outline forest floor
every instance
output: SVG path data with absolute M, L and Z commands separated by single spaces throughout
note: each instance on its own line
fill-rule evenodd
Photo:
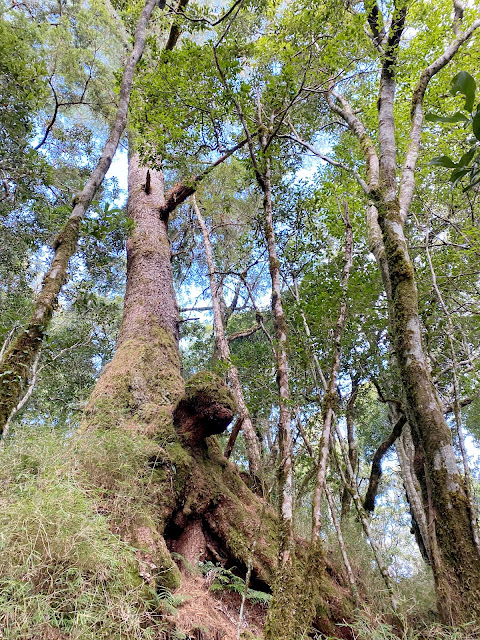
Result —
M 184 603 L 178 606 L 178 613 L 170 619 L 175 625 L 177 631 L 185 633 L 187 638 L 200 638 L 207 640 L 236 640 L 238 636 L 238 625 L 241 602 L 241 594 L 224 591 L 214 592 L 210 591 L 211 581 L 208 576 L 193 575 L 183 572 L 181 584 L 175 595 L 185 598 Z M 241 629 L 241 640 L 260 640 L 263 636 L 263 626 L 266 613 L 266 608 L 261 605 L 253 605 L 247 601 L 245 605 Z M 194 635 L 197 629 L 202 633 Z

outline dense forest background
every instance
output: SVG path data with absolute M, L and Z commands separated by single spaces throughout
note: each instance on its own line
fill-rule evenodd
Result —
M 220 2 L 108 0 L 0 0 L 0 637 L 42 639 L 297 640 L 304 639 L 480 638 L 479 448 L 480 99 L 477 93 L 480 15 L 474 3 L 457 1 L 245 0 Z

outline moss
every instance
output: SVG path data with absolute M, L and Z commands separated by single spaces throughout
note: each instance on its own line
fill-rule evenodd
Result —
M 157 559 L 157 567 L 155 573 L 157 584 L 162 586 L 172 591 L 174 591 L 180 587 L 181 581 L 181 574 L 178 567 L 171 557 L 163 538 L 160 538 Z
M 38 296 L 26 329 L 18 335 L 9 348 L 3 359 L 0 371 L 0 434 L 2 433 L 6 423 L 12 412 L 19 402 L 25 386 L 31 376 L 32 368 L 51 320 L 59 292 L 65 281 L 69 261 L 76 249 L 79 233 L 80 217 L 69 218 L 54 243 L 55 255 L 50 269 L 43 281 L 41 290 Z
M 230 409 L 234 414 L 237 409 L 235 400 L 230 390 L 224 383 L 218 375 L 208 371 L 202 371 L 191 377 L 185 384 L 185 400 L 194 402 L 199 395 L 203 394 L 207 395 L 220 404 Z
M 187 381 L 184 394 L 179 401 L 173 413 L 174 424 L 184 443 L 191 448 L 205 448 L 205 439 L 214 434 L 222 433 L 231 421 L 236 410 L 236 403 L 229 389 L 217 375 L 210 372 L 202 372 L 195 375 Z

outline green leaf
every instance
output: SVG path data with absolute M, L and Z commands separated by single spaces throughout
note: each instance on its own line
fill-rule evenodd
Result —
M 443 167 L 448 168 L 457 168 L 458 165 L 450 158 L 447 156 L 441 156 L 437 157 L 433 157 L 429 163 L 430 165 Z
M 480 176 L 477 180 L 473 181 L 463 189 L 464 194 L 465 193 L 474 187 L 479 183 L 480 183 Z
M 471 162 L 475 154 L 476 148 L 477 147 L 473 147 L 461 157 L 458 163 L 459 168 L 460 167 L 464 167 L 468 166 Z
M 472 124 L 472 129 L 474 134 L 478 141 L 479 139 L 480 141 L 480 112 L 478 111 L 477 111 L 473 119 Z
M 452 182 L 454 187 L 457 184 L 460 179 L 470 172 L 470 169 L 466 168 L 460 168 L 462 169 L 457 169 L 453 171 L 450 177 L 450 181 Z
M 457 112 L 451 116 L 438 116 L 434 114 L 426 114 L 425 119 L 431 122 L 451 123 L 464 122 L 469 122 L 469 118 L 460 112 Z
M 476 87 L 475 79 L 467 71 L 460 71 L 452 80 L 452 85 L 450 91 L 451 95 L 454 96 L 460 93 L 465 96 L 465 104 L 464 106 L 465 110 L 471 113 L 473 109 L 475 97 Z

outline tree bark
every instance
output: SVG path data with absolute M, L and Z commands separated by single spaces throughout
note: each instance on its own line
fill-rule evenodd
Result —
M 416 162 L 418 157 L 423 119 L 423 101 L 429 80 L 451 60 L 462 44 L 466 42 L 480 25 L 479 19 L 463 32 L 459 32 L 459 15 L 456 25 L 458 34 L 453 43 L 421 73 L 411 101 L 411 130 L 401 175 L 397 176 L 394 108 L 396 83 L 395 68 L 398 48 L 405 24 L 407 2 L 395 3 L 385 47 L 380 47 L 382 68 L 378 103 L 378 153 L 363 124 L 342 95 L 335 93 L 333 84 L 327 98 L 331 109 L 342 117 L 358 140 L 366 157 L 369 200 L 367 214 L 370 244 L 376 251 L 389 302 L 390 327 L 406 401 L 406 417 L 424 453 L 425 465 L 424 502 L 429 505 L 428 519 L 430 548 L 439 612 L 445 623 L 459 623 L 480 619 L 480 559 L 475 542 L 468 500 L 453 449 L 452 436 L 443 416 L 443 409 L 434 386 L 423 346 L 413 263 L 410 257 L 404 228 L 413 196 Z M 373 7 L 378 14 L 378 6 L 375 2 L 367 9 L 367 18 L 372 27 Z M 378 225 L 383 243 L 379 243 Z
M 231 360 L 229 345 L 225 332 L 220 301 L 219 288 L 216 280 L 214 260 L 210 240 L 209 232 L 194 196 L 192 196 L 192 204 L 202 233 L 209 277 L 213 311 L 216 348 L 221 360 L 228 366 L 227 378 L 237 404 L 238 418 L 241 429 L 245 437 L 250 472 L 253 479 L 260 479 L 261 473 L 261 460 L 260 449 L 254 426 L 244 397 L 238 370 Z
M 395 446 L 410 510 L 412 521 L 412 529 L 421 553 L 425 561 L 430 565 L 430 545 L 426 509 L 422 497 L 421 486 L 415 471 L 415 448 L 410 431 L 410 427 L 407 423 L 403 429 L 401 437 L 395 441 Z M 398 419 L 397 415 L 392 419 Z
M 354 409 L 359 390 L 359 385 L 358 380 L 352 378 L 352 390 L 346 404 L 346 413 L 345 417 L 346 421 L 347 434 L 348 454 L 351 466 L 355 474 L 358 473 L 357 464 L 358 466 L 358 451 L 355 438 L 354 427 Z M 341 522 L 347 519 L 350 512 L 351 504 L 351 493 L 344 487 L 341 500 Z
M 394 315 L 391 321 L 396 353 L 407 403 L 406 408 L 409 423 L 416 429 L 424 451 L 427 477 L 431 485 L 431 494 L 428 500 L 431 504 L 432 522 L 439 551 L 439 558 L 432 557 L 432 566 L 437 582 L 437 592 L 439 599 L 439 610 L 444 620 L 449 623 L 465 620 L 466 613 L 465 606 L 469 606 L 468 619 L 480 619 L 480 591 L 472 588 L 473 584 L 480 585 L 480 560 L 471 525 L 470 505 L 454 452 L 451 432 L 444 419 L 443 408 L 434 386 L 423 346 L 413 265 L 410 258 L 398 205 L 384 207 L 380 219 L 385 245 L 392 286 L 392 303 Z M 462 606 L 459 598 L 462 593 Z
M 282 299 L 280 277 L 280 268 L 276 248 L 275 236 L 273 224 L 273 211 L 270 168 L 270 162 L 267 157 L 265 172 L 263 176 L 263 186 L 264 230 L 267 246 L 269 261 L 269 268 L 272 286 L 272 310 L 276 341 L 275 345 L 276 367 L 276 374 L 280 400 L 278 429 L 279 449 L 278 488 L 280 499 L 281 539 L 280 564 L 284 565 L 289 563 L 293 538 L 293 474 L 292 459 L 290 394 L 287 353 L 286 347 L 287 341 L 287 326 Z
M 135 68 L 143 53 L 146 37 L 146 28 L 151 15 L 156 5 L 156 0 L 147 0 L 136 28 L 133 48 L 125 66 L 121 86 L 116 116 L 100 159 L 81 192 L 73 199 L 73 210 L 62 230 L 55 239 L 53 247 L 55 252 L 50 268 L 45 277 L 28 324 L 24 331 L 20 333 L 6 353 L 0 366 L 0 377 L 2 381 L 0 388 L 0 437 L 10 416 L 20 401 L 44 337 L 50 323 L 60 290 L 66 282 L 68 265 L 71 257 L 76 252 L 81 222 L 105 176 L 109 168 L 126 125 L 130 97 Z
M 381 462 L 383 458 L 394 443 L 401 435 L 403 427 L 406 422 L 405 416 L 401 416 L 395 423 L 391 433 L 387 439 L 380 444 L 373 457 L 371 471 L 368 488 L 364 500 L 364 509 L 368 512 L 373 512 L 375 508 L 375 502 L 382 473 Z
M 305 607 L 309 607 L 305 597 L 305 584 L 303 590 L 298 588 L 305 578 L 299 583 L 298 579 L 294 549 L 293 524 L 293 502 L 294 498 L 291 421 L 290 393 L 287 352 L 287 325 L 282 300 L 279 262 L 276 250 L 276 243 L 273 222 L 273 211 L 270 158 L 266 157 L 265 167 L 260 184 L 263 192 L 264 232 L 267 245 L 272 292 L 271 304 L 275 334 L 274 350 L 276 363 L 276 377 L 279 394 L 279 402 L 278 439 L 279 451 L 277 473 L 277 485 L 279 505 L 279 544 L 278 565 L 274 589 L 273 600 L 268 612 L 265 633 L 265 640 L 288 640 L 296 635 L 311 615 L 305 613 Z M 316 567 L 317 575 L 324 570 L 320 561 Z M 262 149 L 266 146 L 266 136 L 261 136 Z M 301 593 L 297 597 L 293 596 L 299 589 Z M 286 613 L 290 606 L 292 612 Z M 313 561 L 310 567 L 313 571 Z

